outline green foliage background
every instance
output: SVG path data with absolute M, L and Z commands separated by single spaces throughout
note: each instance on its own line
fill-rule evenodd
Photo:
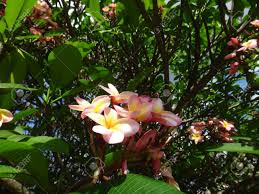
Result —
M 31 13 L 36 0 L 7 0 L 5 15 L 0 18 L 0 107 L 12 110 L 16 113 L 14 121 L 0 129 L 0 177 L 9 179 L 15 173 L 15 179 L 36 193 L 62 193 L 69 192 L 72 185 L 89 176 L 88 163 L 92 156 L 89 137 L 89 123 L 82 121 L 72 114 L 67 106 L 74 103 L 74 95 L 90 100 L 94 97 L 104 93 L 96 86 L 100 84 L 113 83 L 120 91 L 131 90 L 142 94 L 161 97 L 166 103 L 167 108 L 180 115 L 184 122 L 174 133 L 172 144 L 167 147 L 165 163 L 169 163 L 174 177 L 183 192 L 190 193 L 218 192 L 233 193 L 259 193 L 258 149 L 258 128 L 259 124 L 258 113 L 258 55 L 254 53 L 247 53 L 247 57 L 235 76 L 228 75 L 229 62 L 224 60 L 224 56 L 233 51 L 226 46 L 229 38 L 238 36 L 242 40 L 256 37 L 256 33 L 248 22 L 259 17 L 259 3 L 254 0 L 190 0 L 173 0 L 169 1 L 157 0 L 122 0 L 117 2 L 116 17 L 111 19 L 106 18 L 101 8 L 112 2 L 108 0 L 51 0 L 47 1 L 52 10 L 52 18 L 60 27 L 45 32 L 42 36 L 54 38 L 53 42 L 40 42 L 39 36 L 31 34 L 29 30 L 32 24 L 26 19 Z M 238 130 L 235 143 L 213 144 L 206 142 L 195 145 L 188 138 L 187 129 L 193 121 L 205 121 L 210 117 L 223 118 L 234 122 Z M 114 187 L 104 186 L 102 192 L 86 184 L 86 191 L 117 193 L 130 193 L 129 185 L 140 193 L 179 193 L 176 189 L 166 184 L 134 173 L 152 176 L 149 170 L 137 166 L 130 169 L 131 174 L 124 180 L 115 179 Z M 22 170 L 16 167 L 29 153 L 31 161 Z M 6 181 L 0 180 L 0 190 L 6 191 Z M 117 150 L 116 146 L 107 148 L 107 154 Z M 33 25 L 44 26 L 45 22 L 39 21 Z M 24 98 L 17 93 L 22 92 Z

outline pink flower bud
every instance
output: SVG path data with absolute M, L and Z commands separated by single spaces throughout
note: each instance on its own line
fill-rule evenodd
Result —
M 240 45 L 240 43 L 238 39 L 237 38 L 233 38 L 233 36 L 227 44 L 229 46 L 236 46 Z
M 161 162 L 160 159 L 153 159 L 152 162 L 152 166 L 153 174 L 155 175 L 159 174 L 161 166 Z
M 124 175 L 126 175 L 128 171 L 127 164 L 127 160 L 123 159 L 125 160 L 122 160 L 122 164 L 121 168 L 123 176 Z
M 234 75 L 237 71 L 237 69 L 240 63 L 238 62 L 234 62 L 230 64 L 230 68 L 229 73 L 230 75 Z
M 236 57 L 236 53 L 231 53 L 227 55 L 223 58 L 226 60 L 231 59 Z

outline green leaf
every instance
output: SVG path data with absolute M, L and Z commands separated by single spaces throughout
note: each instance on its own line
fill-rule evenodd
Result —
M 24 18 L 31 13 L 31 11 L 34 5 L 37 1 L 38 0 L 18 0 L 14 1 L 12 0 L 8 0 L 6 6 L 6 10 L 4 18 L 5 18 L 9 30 L 14 30 L 18 28 L 21 24 Z
M 38 148 L 39 149 L 54 151 L 55 152 L 68 154 L 69 152 L 69 145 L 65 142 L 63 140 L 51 137 L 45 136 L 40 136 L 36 137 L 33 137 L 29 139 L 29 140 L 25 142 L 25 144 L 33 146 Z
M 74 78 L 76 77 L 80 70 L 82 66 L 82 57 L 80 53 L 76 47 L 69 45 L 63 45 L 61 46 L 56 48 L 49 54 L 48 59 L 50 66 L 50 74 L 54 85 L 58 86 L 58 87 L 67 85 L 68 84 L 73 81 Z
M 244 145 L 240 143 L 225 143 L 219 146 L 211 146 L 211 147 L 206 149 L 206 151 L 213 152 L 215 151 L 218 152 L 224 151 L 233 152 L 249 153 L 254 154 L 259 154 L 259 147 L 254 146 Z
M 92 48 L 96 45 L 93 43 L 89 43 L 81 41 L 69 41 L 65 43 L 73 46 L 77 48 L 80 52 L 83 57 L 90 53 Z
M 5 140 L 0 140 L 0 157 L 6 159 L 11 162 L 15 165 L 21 165 L 23 162 L 23 168 L 27 170 L 37 181 L 39 184 L 45 188 L 49 188 L 48 171 L 48 165 L 47 161 L 40 152 L 39 150 L 31 146 L 21 142 L 16 142 Z
M 8 0 L 6 4 L 5 15 L 4 17 L 6 21 L 7 25 L 10 30 L 12 29 L 14 24 L 15 24 L 15 22 L 18 17 L 21 10 L 23 6 L 24 0 L 18 0 L 12 1 L 14 0 Z
M 107 78 L 111 75 L 110 71 L 106 68 L 101 66 L 94 66 L 90 67 L 90 69 L 89 74 L 92 80 L 94 81 L 101 80 L 103 81 L 103 79 Z
M 39 62 L 37 58 L 36 58 L 32 55 L 24 50 L 21 49 L 22 52 L 25 58 L 26 62 L 26 63 L 28 66 L 28 70 L 29 72 L 34 78 L 35 79 L 42 82 L 43 78 L 42 74 L 43 70 L 40 63 Z
M 99 0 L 90 0 L 89 7 L 90 10 L 96 12 L 100 12 L 100 4 Z
M 7 138 L 7 140 L 18 142 L 24 140 L 24 139 L 28 139 L 30 137 L 26 135 L 22 135 L 18 134 L 20 135 L 12 135 Z
M 139 24 L 139 20 L 140 14 L 139 9 L 138 9 L 136 4 L 135 1 L 122 0 L 121 2 L 124 6 L 124 11 L 122 12 L 124 19 L 125 24 L 128 24 L 132 26 L 137 26 Z
M 108 193 L 111 194 L 120 193 L 129 194 L 136 193 L 142 194 L 140 193 L 151 194 L 157 193 L 170 194 L 179 194 L 183 193 L 181 192 L 174 187 L 167 184 L 167 183 L 160 181 L 144 176 L 136 174 L 128 174 L 125 178 L 124 180 L 120 180 L 120 184 L 118 184 L 112 183 L 113 187 L 112 186 Z
M 4 20 L 2 18 L 0 21 L 0 34 L 3 34 L 6 28 L 6 24 Z
M 15 168 L 10 166 L 4 165 L 0 165 L 0 174 L 16 174 L 21 172 L 21 170 Z
M 36 4 L 37 0 L 24 0 L 23 6 L 19 14 L 19 16 L 16 21 L 14 26 L 14 30 L 18 28 L 18 26 L 19 28 L 21 24 L 25 17 L 29 15 L 31 12 L 34 5 Z
M 29 88 L 22 85 L 23 84 L 8 83 L 0 83 L 0 89 L 21 89 L 30 91 L 34 91 L 38 89 L 33 88 Z
M 38 109 L 33 108 L 29 108 L 27 109 L 15 114 L 14 117 L 13 121 L 11 122 L 15 122 L 24 118 L 31 115 L 36 114 L 34 113 L 38 112 Z
M 28 184 L 33 185 L 37 184 L 37 182 L 35 182 L 34 178 L 29 174 L 19 167 L 15 168 L 11 166 L 4 165 L 0 165 L 0 177 L 3 178 L 8 178 L 17 180 L 23 183 L 23 182 Z
M 122 151 L 120 150 L 118 151 L 112 152 L 105 155 L 105 165 L 106 167 L 111 166 L 114 162 L 119 160 L 120 159 L 122 155 Z
M 100 185 L 97 185 L 93 187 L 83 189 L 80 191 L 86 191 L 85 194 L 96 193 L 118 194 L 120 193 L 127 194 L 133 194 L 131 193 L 140 194 L 157 194 L 161 193 L 166 194 L 182 194 L 184 193 L 180 191 L 174 187 L 162 181 L 159 181 L 142 175 L 134 174 L 128 174 L 127 176 L 123 176 L 119 177 L 118 178 L 107 183 L 104 183 Z
M 0 81 L 3 82 L 21 83 L 25 77 L 27 72 L 27 67 L 26 63 L 25 58 L 19 49 L 15 49 L 10 52 L 6 54 L 0 62 L 0 69 L 1 67 L 0 76 Z
M 20 134 L 12 130 L 0 130 L 0 138 L 7 138 L 13 135 L 18 135 Z

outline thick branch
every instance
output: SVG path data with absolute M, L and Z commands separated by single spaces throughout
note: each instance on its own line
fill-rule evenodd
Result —
M 26 189 L 22 184 L 15 180 L 7 178 L 0 178 L 0 185 L 4 186 L 7 190 L 13 193 L 18 194 L 34 194 L 34 192 L 31 192 Z

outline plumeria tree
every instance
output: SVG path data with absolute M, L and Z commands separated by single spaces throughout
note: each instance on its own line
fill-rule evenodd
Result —
M 189 0 L 119 0 L 0 0 L 0 193 L 47 193 L 52 194 L 77 193 L 255 193 L 259 193 L 258 136 L 259 121 L 258 115 L 258 88 L 259 2 L 254 0 Z

